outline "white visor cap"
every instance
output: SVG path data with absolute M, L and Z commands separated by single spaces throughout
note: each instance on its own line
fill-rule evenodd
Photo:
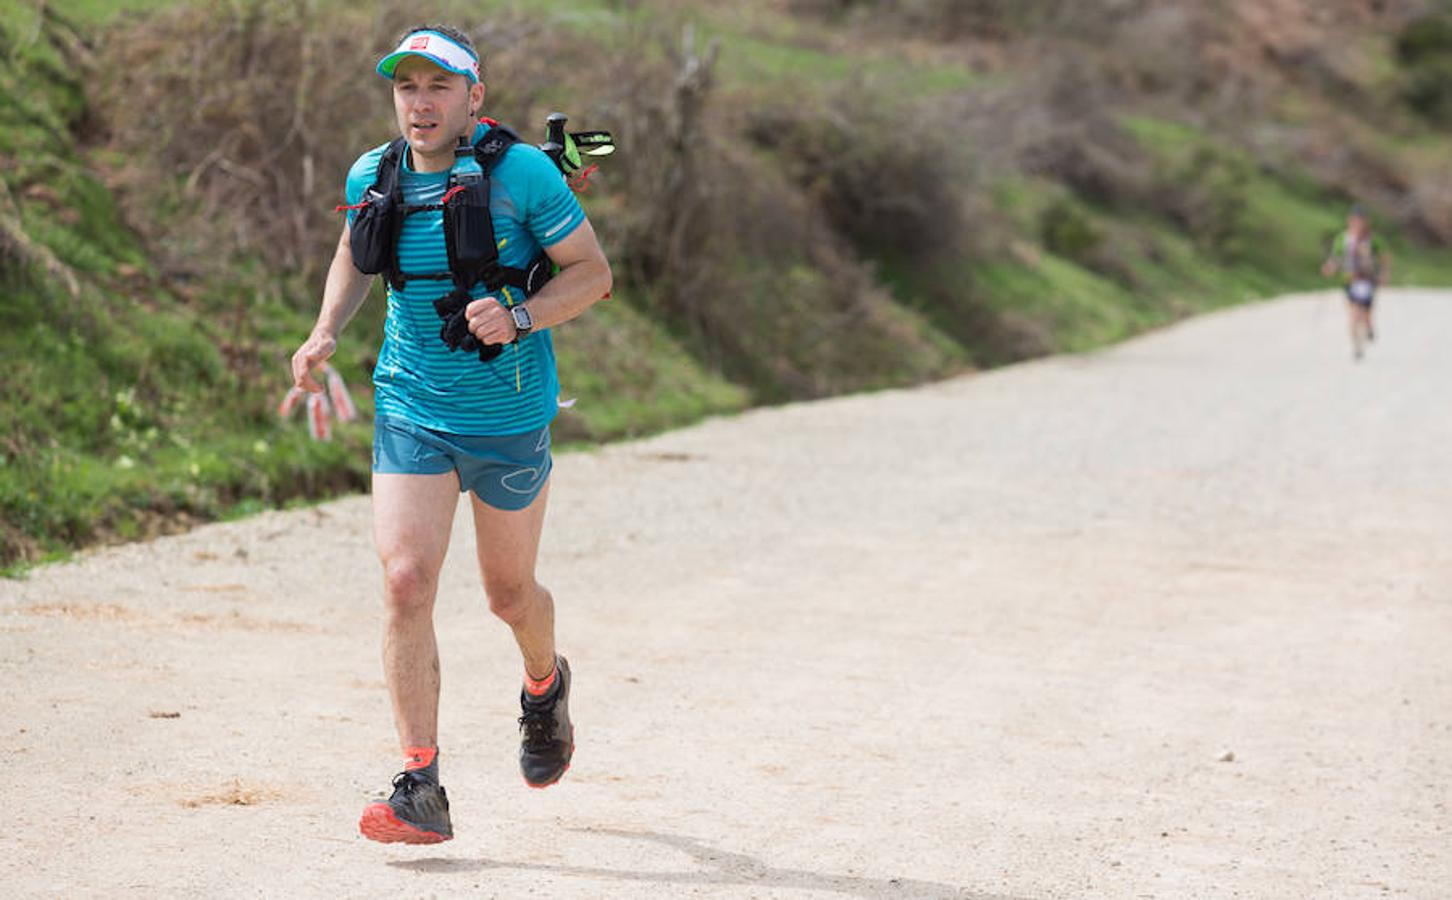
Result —
M 448 71 L 463 75 L 475 83 L 479 82 L 479 64 L 476 56 L 468 49 L 447 36 L 435 31 L 418 31 L 405 36 L 395 51 L 384 57 L 377 65 L 378 73 L 390 79 L 394 77 L 396 67 L 401 60 L 410 55 L 422 57 Z

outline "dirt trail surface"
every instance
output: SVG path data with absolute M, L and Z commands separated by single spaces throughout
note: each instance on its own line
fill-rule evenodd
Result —
M 1380 341 L 1362 364 L 1352 363 L 1336 297 L 1297 297 L 1214 315 L 1093 355 L 1048 360 L 926 387 L 774 409 L 559 459 L 540 572 L 559 600 L 561 641 L 575 668 L 578 751 L 566 779 L 544 792 L 526 789 L 516 769 L 519 662 L 507 629 L 490 618 L 477 582 L 468 515 L 459 516 L 438 607 L 444 679 L 441 762 L 458 838 L 429 849 L 368 844 L 355 832 L 358 811 L 387 785 L 398 760 L 379 663 L 380 585 L 366 496 L 204 528 L 183 536 L 99 551 L 0 586 L 0 744 L 10 772 L 0 844 L 0 894 L 12 895 L 383 897 L 1447 897 L 1452 883 L 1452 506 L 1452 294 L 1402 291 L 1383 299 Z

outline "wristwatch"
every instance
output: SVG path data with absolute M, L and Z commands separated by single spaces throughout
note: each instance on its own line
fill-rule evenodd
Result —
M 510 312 L 516 329 L 516 341 L 528 335 L 533 330 L 533 318 L 525 305 L 521 304 L 510 308 Z

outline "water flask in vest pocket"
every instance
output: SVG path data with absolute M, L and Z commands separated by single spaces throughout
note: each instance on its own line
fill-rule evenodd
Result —
M 444 229 L 449 251 L 451 269 L 463 276 L 465 285 L 471 285 L 483 277 L 490 264 L 497 262 L 498 252 L 494 244 L 494 231 L 488 208 L 489 200 L 488 182 L 482 178 L 462 180 L 459 190 L 444 206 Z
M 386 270 L 392 263 L 392 250 L 395 233 L 395 218 L 402 213 L 397 209 L 392 196 L 370 188 L 363 198 L 365 204 L 359 209 L 350 226 L 350 247 L 356 269 L 365 274 L 377 274 Z
M 1349 292 L 1352 299 L 1361 302 L 1368 302 L 1372 299 L 1374 291 L 1374 286 L 1373 282 L 1367 279 L 1356 279 L 1351 282 Z

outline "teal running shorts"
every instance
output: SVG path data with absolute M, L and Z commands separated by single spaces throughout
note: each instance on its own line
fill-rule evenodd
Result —
M 546 483 L 552 468 L 549 426 L 521 434 L 492 437 L 458 435 L 432 430 L 395 417 L 381 416 L 375 419 L 372 468 L 375 473 L 394 474 L 440 474 L 453 471 L 458 473 L 461 491 L 471 491 L 489 506 L 504 510 L 522 510 L 530 505 Z

